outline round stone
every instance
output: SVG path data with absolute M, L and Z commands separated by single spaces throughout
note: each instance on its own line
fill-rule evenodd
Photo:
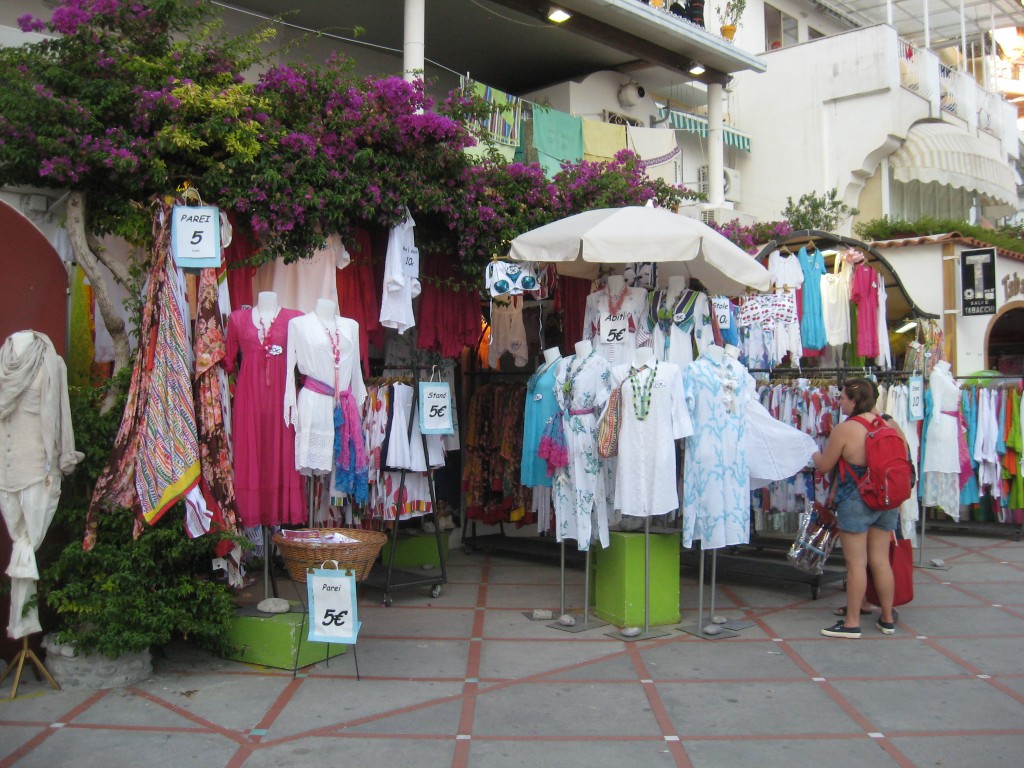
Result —
M 620 634 L 624 637 L 636 637 L 640 635 L 641 631 L 640 627 L 626 627 L 621 630 Z
M 721 633 L 722 629 L 718 626 L 714 624 L 709 624 L 703 628 L 703 633 L 709 635 L 717 635 Z
M 558 621 L 560 625 L 569 627 L 574 626 L 576 622 L 575 618 L 568 614 L 564 614 L 559 617 Z
M 725 624 L 728 620 L 723 616 L 716 616 L 711 619 L 712 623 L 718 625 Z
M 287 613 L 290 609 L 290 605 L 288 600 L 281 598 L 275 598 L 267 598 L 258 603 L 257 610 L 264 613 L 274 614 Z

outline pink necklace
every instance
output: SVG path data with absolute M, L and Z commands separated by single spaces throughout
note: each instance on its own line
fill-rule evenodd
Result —
M 617 297 L 613 297 L 610 291 L 606 288 L 608 299 L 610 314 L 615 315 L 619 313 L 623 305 L 628 292 L 628 286 L 623 284 L 623 289 Z
M 264 326 L 263 314 L 256 309 L 258 325 L 259 324 L 258 339 L 264 351 L 265 365 L 265 385 L 270 387 L 270 362 L 272 357 L 281 355 L 283 351 L 280 345 L 270 344 L 270 339 L 274 325 L 280 314 L 279 310 L 271 320 L 268 328 Z
M 334 366 L 334 382 L 335 396 L 338 397 L 339 383 L 339 373 L 341 356 L 340 329 L 338 329 L 336 320 L 334 321 L 335 333 L 332 333 L 318 313 L 316 316 L 324 331 L 331 348 Z

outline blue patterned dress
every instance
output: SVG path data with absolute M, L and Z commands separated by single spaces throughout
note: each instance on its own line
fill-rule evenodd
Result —
M 746 404 L 756 398 L 754 381 L 739 362 L 727 357 L 717 360 L 712 355 L 702 355 L 685 370 L 683 384 L 687 406 L 694 432 L 685 442 L 683 502 L 683 545 L 689 548 L 694 540 L 700 540 L 702 549 L 707 550 L 748 543 L 750 523 L 749 471 L 745 448 Z

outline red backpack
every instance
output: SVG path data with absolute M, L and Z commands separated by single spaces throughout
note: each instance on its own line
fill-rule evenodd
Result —
M 850 473 L 856 481 L 860 495 L 866 506 L 873 510 L 886 510 L 897 508 L 910 497 L 913 484 L 913 468 L 908 458 L 907 446 L 897 430 L 876 416 L 869 418 L 860 415 L 852 417 L 868 429 L 865 441 L 867 471 L 858 480 L 845 460 L 841 458 L 841 471 Z

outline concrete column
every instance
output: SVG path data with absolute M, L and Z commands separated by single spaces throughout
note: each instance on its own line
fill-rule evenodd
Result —
M 719 83 L 709 83 L 707 88 L 708 96 L 708 136 L 709 204 L 713 207 L 721 206 L 724 202 L 724 142 L 723 119 L 723 86 Z
M 425 0 L 405 0 L 403 60 L 404 79 L 411 82 L 416 79 L 422 79 L 425 66 L 424 42 L 425 38 Z

